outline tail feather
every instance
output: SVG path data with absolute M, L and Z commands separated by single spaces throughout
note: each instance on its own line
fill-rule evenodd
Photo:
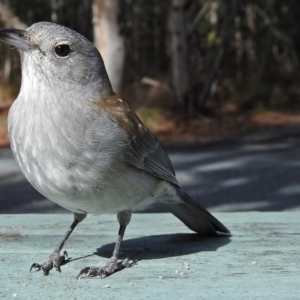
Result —
M 180 203 L 173 204 L 167 203 L 161 203 L 161 205 L 171 212 L 184 223 L 187 227 L 196 232 L 203 235 L 219 235 L 230 236 L 231 234 L 229 230 L 218 220 L 196 201 L 188 195 L 180 190 L 178 190 L 178 194 L 183 201 Z

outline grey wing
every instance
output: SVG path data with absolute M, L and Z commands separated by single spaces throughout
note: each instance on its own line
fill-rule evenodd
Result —
M 145 171 L 159 178 L 179 186 L 178 182 L 175 176 L 175 172 L 173 168 L 172 164 L 168 156 L 155 137 L 147 128 L 143 126 L 143 130 L 137 135 L 132 138 L 129 145 L 128 150 L 125 154 L 126 159 L 128 163 L 137 168 Z

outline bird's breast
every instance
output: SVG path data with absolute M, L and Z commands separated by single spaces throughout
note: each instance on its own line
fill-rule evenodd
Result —
M 128 171 L 123 160 L 124 153 L 120 150 L 125 137 L 112 125 L 107 128 L 110 120 L 105 116 L 86 111 L 78 111 L 74 108 L 55 105 L 41 106 L 22 99 L 17 99 L 10 110 L 8 119 L 11 147 L 15 157 L 23 173 L 28 180 L 38 191 L 51 200 L 68 209 L 75 211 L 104 210 L 102 211 L 116 210 L 122 200 L 120 195 L 115 192 L 115 184 L 125 185 L 123 178 Z M 100 195 L 104 200 L 99 204 Z

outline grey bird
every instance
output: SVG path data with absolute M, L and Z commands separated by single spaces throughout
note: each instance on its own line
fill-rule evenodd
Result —
M 190 229 L 202 235 L 230 235 L 230 231 L 201 205 L 181 190 L 176 178 L 170 159 L 155 137 L 143 124 L 127 104 L 114 93 L 100 54 L 93 44 L 80 34 L 66 27 L 47 22 L 34 23 L 28 30 L 0 29 L 0 40 L 18 48 L 21 57 L 22 75 L 22 83 L 19 95 L 10 109 L 8 119 L 8 127 L 11 147 L 16 160 L 25 176 L 35 189 L 52 201 L 74 213 L 74 221 L 61 241 L 44 263 L 33 263 L 31 268 L 41 269 L 46 276 L 53 267 L 59 271 L 65 260 L 66 252 L 61 253 L 64 243 L 77 225 L 90 213 L 99 215 L 105 213 L 116 214 L 120 225 L 113 255 L 104 267 L 88 267 L 81 270 L 77 278 L 84 274 L 88 276 L 107 276 L 127 266 L 129 261 L 118 262 L 120 247 L 126 228 L 130 221 L 132 208 L 156 202 L 160 204 L 175 215 Z

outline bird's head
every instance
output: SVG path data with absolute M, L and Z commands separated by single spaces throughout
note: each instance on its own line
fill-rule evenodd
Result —
M 69 89 L 79 85 L 87 88 L 92 84 L 94 89 L 97 84 L 102 93 L 112 94 L 112 90 L 101 55 L 93 44 L 83 36 L 76 32 L 66 27 L 54 23 L 46 22 L 40 22 L 33 25 L 26 30 L 8 29 L 0 29 L 0 40 L 1 40 L 17 48 L 20 52 L 22 64 L 22 72 L 23 78 L 33 76 L 37 77 L 39 81 L 45 80 L 54 85 L 59 83 L 67 85 Z

